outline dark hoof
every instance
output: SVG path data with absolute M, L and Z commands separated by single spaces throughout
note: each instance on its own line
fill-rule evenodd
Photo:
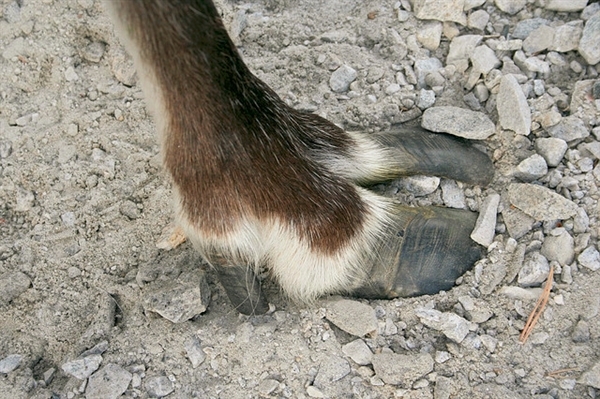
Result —
M 269 305 L 262 291 L 260 282 L 251 267 L 245 266 L 226 266 L 214 265 L 221 283 L 225 290 L 230 301 L 236 310 L 245 315 L 256 315 L 268 313 Z
M 438 176 L 461 181 L 466 183 L 487 186 L 492 180 L 494 176 L 494 167 L 489 157 L 484 153 L 473 147 L 472 143 L 465 139 L 441 133 L 433 133 L 418 127 L 409 128 L 405 127 L 397 130 L 373 135 L 379 142 L 396 153 L 395 158 L 398 163 L 398 175 L 413 175 L 417 174 Z
M 353 295 L 370 298 L 382 298 L 405 297 L 432 294 L 451 289 L 455 283 L 456 279 L 472 268 L 475 262 L 480 259 L 482 252 L 481 248 L 469 238 L 474 227 L 477 216 L 474 212 L 435 207 L 423 208 L 398 207 L 396 214 L 396 225 L 394 230 L 390 227 L 390 238 L 386 243 L 381 245 L 378 263 L 373 268 L 366 284 L 353 292 Z

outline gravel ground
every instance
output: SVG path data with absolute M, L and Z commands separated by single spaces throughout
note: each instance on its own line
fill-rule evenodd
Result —
M 115 37 L 99 0 L 0 0 L 0 398 L 262 398 L 593 398 L 600 397 L 600 255 L 597 250 L 600 166 L 600 3 L 577 0 L 396 1 L 370 0 L 257 0 L 253 3 L 219 2 L 227 26 L 249 67 L 295 108 L 317 113 L 350 130 L 380 131 L 409 122 L 477 140 L 497 166 L 496 178 L 489 187 L 475 187 L 429 177 L 405 178 L 375 189 L 414 205 L 434 204 L 480 211 L 481 217 L 472 237 L 488 249 L 485 257 L 448 292 L 418 298 L 377 301 L 326 298 L 308 307 L 288 302 L 271 282 L 265 284 L 274 311 L 259 317 L 240 316 L 232 309 L 215 276 L 186 243 L 170 251 L 164 237 L 172 220 L 170 183 L 161 168 L 153 122 L 148 116 L 132 64 Z M 552 269 L 555 273 L 550 299 L 529 339 L 522 345 L 518 338 Z

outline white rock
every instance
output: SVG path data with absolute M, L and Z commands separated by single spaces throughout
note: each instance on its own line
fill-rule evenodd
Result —
M 523 66 L 527 71 L 540 74 L 543 77 L 547 77 L 550 72 L 550 65 L 548 62 L 544 61 L 537 57 L 529 57 L 524 60 Z
M 71 66 L 67 68 L 67 69 L 65 72 L 65 79 L 70 82 L 73 81 L 78 80 L 79 77 L 75 71 L 74 67 Z
M 426 87 L 426 76 L 431 73 L 436 72 L 443 68 L 443 65 L 439 59 L 435 58 L 428 58 L 415 61 L 414 68 L 414 72 L 416 75 L 418 88 L 422 88 Z
M 550 23 L 548 20 L 540 18 L 533 18 L 531 19 L 525 19 L 517 23 L 513 32 L 512 37 L 523 40 L 526 39 L 529 34 L 540 26 Z
M 521 39 L 513 39 L 509 40 L 499 41 L 496 45 L 495 49 L 498 51 L 514 51 L 521 50 L 522 48 L 522 43 L 523 43 Z
M 460 209 L 466 209 L 466 202 L 464 192 L 458 187 L 457 183 L 453 180 L 449 180 L 443 179 L 440 184 L 442 192 L 442 198 L 446 207 Z
M 313 385 L 317 387 L 317 388 L 325 390 L 333 383 L 340 380 L 351 372 L 351 367 L 347 360 L 339 356 L 331 355 L 324 355 L 320 363 L 319 371 L 315 377 Z
M 461 343 L 469 332 L 471 324 L 470 322 L 454 313 L 446 312 L 443 313 L 434 309 L 422 308 L 417 308 L 415 311 L 416 316 L 419 317 L 420 321 L 425 325 L 441 332 L 447 337 L 457 343 Z
M 144 299 L 143 305 L 145 310 L 159 314 L 166 319 L 174 323 L 179 323 L 184 322 L 206 311 L 210 298 L 210 290 L 204 273 L 200 271 L 192 276 L 191 275 L 188 281 L 174 281 L 171 283 L 161 285 L 161 288 L 154 290 L 149 290 Z
M 600 362 L 598 362 L 588 370 L 583 373 L 578 381 L 580 383 L 600 390 Z
M 467 24 L 470 28 L 477 29 L 483 31 L 487 25 L 489 21 L 490 17 L 488 13 L 484 10 L 476 10 L 469 15 L 468 19 Z
M 115 399 L 122 395 L 127 389 L 132 378 L 132 374 L 118 365 L 111 363 L 109 363 L 90 377 L 85 392 L 86 399 Z
M 353 361 L 359 365 L 367 365 L 371 364 L 373 354 L 370 349 L 362 339 L 357 339 L 347 344 L 342 346 L 342 351 L 345 355 L 350 357 Z
M 377 376 L 383 380 L 386 384 L 395 385 L 400 385 L 409 387 L 416 381 L 433 371 L 434 361 L 431 355 L 427 353 L 419 353 L 415 354 L 411 353 L 406 355 L 386 352 L 373 355 L 373 367 Z
M 11 354 L 6 357 L 0 361 L 0 374 L 7 374 L 13 371 L 18 368 L 21 363 L 23 356 L 18 354 Z
M 538 286 L 545 281 L 548 276 L 550 269 L 548 261 L 544 256 L 536 252 L 527 258 L 519 272 L 517 281 L 520 285 L 525 287 Z
M 568 52 L 577 49 L 582 34 L 583 26 L 581 21 L 572 21 L 556 28 L 552 45 L 549 49 L 560 52 Z
M 527 38 L 523 42 L 523 50 L 527 53 L 531 54 L 540 52 L 545 50 L 549 48 L 553 45 L 555 36 L 555 29 L 547 25 L 542 25 L 536 29 L 529 34 Z
M 548 171 L 547 165 L 545 159 L 541 155 L 535 154 L 524 160 L 518 164 L 514 173 L 514 176 L 523 181 L 528 182 L 536 180 L 546 175 Z
M 419 92 L 419 96 L 417 104 L 418 108 L 422 110 L 427 109 L 434 105 L 436 97 L 435 96 L 435 92 L 432 90 L 421 89 Z
M 469 110 L 468 109 L 451 106 L 443 106 L 441 107 L 433 107 L 426 110 L 423 115 L 421 124 L 423 128 L 436 132 L 448 133 L 457 136 L 477 140 L 482 140 L 487 138 L 495 132 L 495 126 L 488 116 L 483 113 Z
M 600 12 L 598 12 L 587 21 L 583 30 L 578 50 L 579 52 L 589 65 L 594 65 L 600 62 Z
M 574 223 L 573 228 L 573 232 L 577 234 L 585 233 L 588 229 L 590 220 L 587 213 L 584 208 L 579 208 L 578 211 L 573 220 Z
M 596 141 L 593 141 L 593 142 L 581 144 L 578 148 L 583 152 L 581 153 L 587 156 L 591 156 L 595 159 L 600 159 L 600 142 Z M 600 133 L 600 128 L 599 131 Z
M 434 21 L 424 24 L 422 27 L 417 33 L 417 39 L 425 48 L 430 50 L 434 50 L 438 48 L 440 44 L 442 31 L 442 23 L 438 21 Z
M 342 330 L 350 334 L 358 337 L 362 337 L 377 330 L 378 326 L 377 319 L 375 315 L 375 311 L 369 306 L 357 301 L 343 299 L 341 300 L 329 301 L 326 305 L 326 318 Z
M 495 351 L 498 344 L 498 339 L 486 334 L 484 334 L 480 336 L 480 338 L 482 343 L 486 348 L 489 352 L 493 353 Z
M 492 193 L 486 197 L 481 206 L 479 215 L 474 229 L 471 235 L 471 239 L 485 247 L 487 247 L 492 244 L 494 238 L 495 232 L 497 213 L 500 199 L 500 195 L 496 193 Z
M 533 85 L 534 94 L 539 97 L 540 96 L 542 96 L 545 92 L 545 85 L 543 80 L 539 79 L 535 79 L 533 82 L 534 86 Z
M 466 25 L 466 17 L 463 12 L 465 0 L 414 0 L 413 4 L 415 16 L 420 19 L 427 20 L 450 21 L 459 23 L 462 25 Z
M 497 108 L 499 116 L 499 120 L 502 128 L 515 131 L 518 134 L 525 135 L 529 135 L 531 127 L 531 112 L 524 94 L 514 75 L 509 74 L 502 77 L 497 98 Z
M 592 246 L 590 246 L 583 251 L 577 258 L 578 262 L 583 266 L 593 271 L 600 269 L 600 254 L 596 248 Z
M 392 83 L 385 88 L 385 93 L 388 95 L 392 95 L 396 93 L 401 89 L 400 85 L 396 83 Z
M 517 13 L 524 8 L 528 0 L 495 0 L 496 6 L 502 11 L 511 15 L 513 15 Z
M 427 176 L 417 175 L 415 176 L 411 176 L 404 178 L 398 179 L 397 184 L 403 189 L 409 192 L 418 197 L 427 195 L 433 193 L 438 187 L 440 183 L 440 178 L 433 176 Z
M 581 11 L 580 18 L 585 21 L 586 21 L 598 12 L 600 11 L 600 3 L 596 2 L 592 2 L 592 3 L 585 7 L 582 12 Z
M 500 66 L 501 64 L 500 60 L 495 55 L 494 51 L 484 44 L 475 48 L 470 58 L 474 71 L 486 75 L 492 70 Z
M 326 397 L 324 393 L 322 392 L 317 388 L 311 385 L 306 388 L 306 391 L 309 397 L 314 398 L 324 398 Z
M 558 138 L 568 142 L 588 137 L 590 133 L 585 125 L 584 121 L 577 117 L 572 115 L 562 119 L 559 123 L 547 129 L 548 132 L 551 137 Z
M 533 288 L 527 289 L 519 287 L 513 286 L 505 286 L 500 289 L 500 293 L 511 299 L 524 300 L 530 301 L 535 300 L 539 297 L 542 292 L 542 288 Z
M 546 0 L 542 3 L 545 9 L 554 11 L 563 12 L 573 12 L 583 10 L 587 4 L 589 0 Z
M 483 37 L 479 35 L 465 35 L 461 36 L 458 36 L 452 39 L 449 48 L 449 52 L 446 61 L 447 64 L 452 64 L 456 65 L 460 61 L 464 60 L 468 60 L 475 49 L 479 44 Z
M 173 392 L 175 388 L 173 382 L 166 376 L 156 376 L 154 377 L 147 378 L 144 385 L 149 396 L 155 398 L 161 398 L 168 395 Z
M 436 363 L 440 363 L 440 364 L 444 363 L 452 358 L 452 357 L 449 352 L 445 351 L 436 351 L 435 359 Z
M 527 214 L 539 221 L 550 220 L 565 220 L 577 214 L 578 210 L 578 206 L 574 203 L 553 191 L 547 188 L 538 185 L 521 183 L 512 183 L 508 189 L 508 198 L 511 204 L 520 209 Z
M 195 336 L 189 338 L 185 343 L 185 348 L 187 356 L 191 363 L 193 368 L 197 367 L 204 362 L 206 358 L 206 354 L 202 349 L 200 340 Z
M 99 367 L 103 359 L 101 355 L 97 354 L 88 356 L 81 359 L 77 359 L 63 364 L 61 367 L 64 372 L 77 378 L 83 380 L 87 378 L 95 372 Z
M 339 93 L 347 91 L 349 89 L 350 85 L 357 77 L 357 71 L 347 65 L 342 65 L 336 70 L 332 73 L 329 83 L 332 90 Z
M 535 143 L 535 147 L 537 152 L 544 158 L 548 166 L 555 167 L 559 165 L 563 158 L 568 148 L 568 144 L 564 140 L 557 138 L 538 138 Z
M 575 253 L 574 248 L 574 238 L 564 229 L 560 229 L 560 234 L 547 236 L 544 241 L 540 253 L 550 261 L 557 261 L 561 266 L 570 265 L 573 261 Z

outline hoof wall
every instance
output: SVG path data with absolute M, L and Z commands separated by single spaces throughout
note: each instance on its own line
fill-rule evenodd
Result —
M 469 238 L 476 222 L 477 214 L 467 211 L 435 207 L 419 208 L 398 207 L 396 215 L 398 224 L 389 228 L 392 238 L 381 247 L 378 264 L 374 266 L 365 285 L 351 293 L 359 297 L 378 298 L 409 297 L 436 293 L 451 289 L 459 277 L 472 268 L 474 264 L 482 255 L 482 248 Z
M 230 301 L 237 311 L 246 315 L 255 315 L 264 314 L 269 311 L 269 305 L 262 291 L 260 282 L 251 267 L 245 266 L 224 266 L 214 265 L 220 281 L 225 290 Z

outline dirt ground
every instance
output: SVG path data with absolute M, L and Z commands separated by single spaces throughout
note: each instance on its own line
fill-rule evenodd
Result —
M 520 267 L 516 251 L 538 251 L 549 229 L 540 222 L 515 242 L 499 220 L 494 241 L 485 258 L 450 291 L 427 297 L 364 302 L 376 317 L 377 332 L 360 337 L 373 354 L 399 354 L 409 366 L 425 355 L 434 362 L 420 374 L 393 383 L 369 361 L 357 362 L 347 344 L 358 338 L 330 322 L 328 297 L 310 307 L 289 303 L 270 282 L 266 289 L 275 310 L 264 317 L 245 317 L 233 310 L 215 276 L 187 243 L 170 251 L 156 247 L 172 218 L 170 181 L 161 167 L 155 131 L 130 61 L 115 36 L 99 0 L 0 0 L 0 205 L 0 274 L 5 292 L 0 292 L 0 360 L 20 354 L 19 367 L 0 375 L 0 398 L 52 398 L 109 397 L 113 394 L 93 393 L 92 377 L 79 379 L 64 372 L 62 366 L 100 343 L 101 368 L 114 364 L 127 381 L 122 397 L 217 398 L 531 398 L 594 398 L 600 396 L 600 273 L 573 264 L 571 281 L 557 274 L 548 305 L 528 342 L 519 344 L 519 335 L 540 291 L 540 285 L 512 294 L 504 288 L 518 286 L 513 280 Z M 403 87 L 393 96 L 384 93 L 403 66 L 433 56 L 445 63 L 450 41 L 443 36 L 439 48 L 426 51 L 414 37 L 426 24 L 411 15 L 405 23 L 398 20 L 399 2 L 379 0 L 257 0 L 251 3 L 226 1 L 218 5 L 249 68 L 292 106 L 319 114 L 348 129 L 374 131 L 389 129 L 415 106 L 417 89 Z M 177 325 L 143 308 L 150 293 L 200 273 L 204 270 L 212 293 L 208 311 Z M 488 193 L 505 193 L 508 184 L 519 181 L 509 173 L 531 150 L 535 134 L 524 140 L 500 129 L 480 145 L 493 157 L 499 172 L 489 188 L 461 186 L 468 206 L 476 210 Z M 443 333 L 444 329 L 425 326 L 418 314 L 425 308 L 455 314 L 469 321 L 469 331 L 460 344 Z M 584 190 L 589 223 L 585 245 L 576 239 L 576 254 L 597 241 L 597 180 L 591 171 Z M 437 94 L 435 105 L 455 105 L 466 108 L 463 89 L 469 73 L 445 76 L 444 91 Z M 568 98 L 576 81 L 595 77 L 566 68 L 563 73 L 544 77 L 546 88 L 555 87 Z M 349 92 L 334 93 L 328 83 L 333 70 L 345 63 L 359 73 Z M 378 189 L 418 205 L 444 204 L 440 188 L 425 197 L 400 191 L 395 183 Z M 501 13 L 490 0 L 480 8 L 490 10 L 491 23 L 513 27 L 525 16 Z M 577 13 L 542 12 L 541 17 L 565 21 L 579 18 Z M 491 102 L 480 110 L 497 122 L 497 111 Z M 494 280 L 499 265 L 509 270 L 506 277 Z M 576 51 L 562 55 L 585 65 Z M 529 1 L 524 12 L 534 15 L 537 3 Z M 388 368 L 406 367 L 392 362 Z

